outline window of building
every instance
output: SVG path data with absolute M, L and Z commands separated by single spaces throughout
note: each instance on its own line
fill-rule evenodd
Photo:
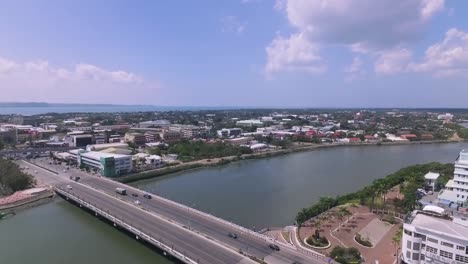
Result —
M 427 241 L 437 244 L 438 244 L 438 240 L 431 238 L 427 238 Z
M 414 233 L 414 237 L 421 238 L 423 242 L 424 241 L 426 240 L 426 236 L 418 233 Z
M 438 250 L 435 248 L 428 246 L 426 246 L 426 251 L 434 254 L 438 254 L 437 253 Z
M 420 248 L 420 243 L 413 243 L 413 250 L 418 250 L 419 252 Z
M 409 259 L 411 258 L 411 253 L 412 252 L 408 251 L 406 253 L 406 258 Z
M 411 249 L 411 241 L 407 241 L 407 248 L 410 249 Z
M 419 260 L 419 255 L 421 254 L 417 253 L 413 253 L 412 258 L 412 260 L 417 260 L 415 261 Z
M 468 263 L 468 257 L 464 256 L 463 256 L 456 254 L 455 259 L 457 261 L 461 262 Z
M 458 250 L 463 250 L 461 251 L 465 250 L 465 247 L 463 246 L 457 245 L 456 248 Z
M 404 228 L 404 233 L 407 235 L 412 236 L 412 232 L 405 229 Z
M 451 259 L 453 259 L 453 253 L 448 252 L 443 250 L 440 250 L 440 256 Z
M 425 255 L 423 254 L 420 255 L 420 260 L 425 260 Z
M 441 241 L 441 245 L 451 248 L 453 248 L 454 245 L 453 244 Z

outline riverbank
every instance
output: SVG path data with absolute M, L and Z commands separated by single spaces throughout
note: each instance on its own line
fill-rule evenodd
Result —
M 53 190 L 48 188 L 33 188 L 28 190 L 19 191 L 7 197 L 0 198 L 0 212 L 9 213 L 24 209 L 33 207 L 49 202 L 52 200 L 55 194 Z
M 234 162 L 243 160 L 268 158 L 283 155 L 300 152 L 312 151 L 329 148 L 348 147 L 387 146 L 409 145 L 432 144 L 441 144 L 467 142 L 467 140 L 434 140 L 430 141 L 387 142 L 369 143 L 365 142 L 359 143 L 337 144 L 318 144 L 298 142 L 294 144 L 291 148 L 270 151 L 260 152 L 252 154 L 246 154 L 239 156 L 232 156 L 220 158 L 206 159 L 188 162 L 157 169 L 131 174 L 114 179 L 123 183 L 130 183 L 143 180 L 165 176 L 170 174 L 204 168 L 222 166 Z

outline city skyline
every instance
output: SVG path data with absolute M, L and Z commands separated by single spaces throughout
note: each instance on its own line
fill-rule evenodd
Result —
M 461 15 L 468 4 L 461 1 L 428 0 L 414 1 L 380 1 L 358 0 L 354 1 L 256 0 L 240 0 L 227 3 L 208 1 L 206 5 L 174 1 L 163 3 L 116 1 L 111 5 L 86 1 L 76 3 L 63 1 L 33 2 L 6 1 L 0 13 L 0 83 L 3 101 L 65 103 L 91 103 L 176 106 L 304 107 L 465 107 L 464 98 L 468 91 L 464 85 L 468 71 L 468 20 Z

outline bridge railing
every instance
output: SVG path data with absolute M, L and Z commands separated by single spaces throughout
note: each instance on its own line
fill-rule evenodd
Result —
M 81 205 L 86 207 L 98 214 L 104 217 L 113 222 L 113 223 L 122 227 L 136 235 L 139 238 L 141 238 L 167 252 L 178 259 L 188 264 L 198 264 L 199 262 L 191 258 L 186 254 L 180 252 L 176 250 L 174 246 L 169 246 L 161 241 L 163 239 L 157 239 L 138 229 L 134 227 L 122 220 L 97 207 L 96 205 L 93 205 L 70 193 L 59 188 L 55 188 L 55 191 L 63 195 L 68 198 L 73 200 Z
M 218 217 L 213 215 L 185 205 L 171 200 L 163 197 L 159 195 L 154 195 L 153 197 L 167 203 L 180 208 L 184 210 L 198 214 L 202 216 L 213 220 L 230 227 L 240 230 L 240 232 L 245 233 L 264 241 L 274 243 L 279 243 L 285 246 L 298 251 L 317 258 L 320 259 L 324 257 L 323 255 L 317 252 L 308 251 L 302 250 L 302 249 L 292 245 L 284 243 L 273 238 L 269 236 L 264 235 L 247 228 L 231 222 Z M 120 183 L 125 187 L 134 189 L 138 191 L 142 191 L 141 190 L 132 186 Z M 101 178 L 111 182 L 116 183 L 115 181 L 105 178 Z

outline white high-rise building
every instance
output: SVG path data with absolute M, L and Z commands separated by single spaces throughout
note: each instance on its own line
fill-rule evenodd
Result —
M 403 226 L 403 232 L 401 248 L 401 259 L 404 263 L 421 264 L 443 263 L 450 264 L 463 264 L 468 263 L 468 223 L 467 216 L 451 217 L 444 214 L 444 209 L 430 205 L 425 207 L 423 211 L 414 211 L 407 219 Z
M 454 178 L 448 181 L 445 187 L 445 189 L 440 192 L 437 199 L 453 202 L 463 206 L 463 205 L 467 206 L 468 194 L 468 150 L 462 150 L 459 156 L 455 162 Z

